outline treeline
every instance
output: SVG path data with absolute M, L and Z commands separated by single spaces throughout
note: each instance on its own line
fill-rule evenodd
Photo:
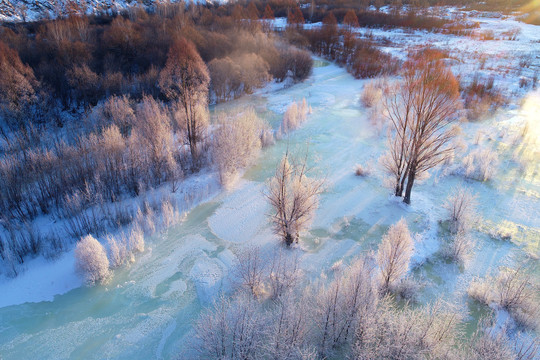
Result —
M 184 38 L 194 43 L 202 59 L 207 63 L 215 61 L 211 68 L 220 94 L 218 100 L 251 92 L 271 78 L 283 80 L 290 69 L 296 78 L 304 78 L 309 72 L 310 61 L 306 62 L 309 71 L 297 72 L 295 65 L 297 55 L 305 62 L 307 54 L 294 51 L 284 44 L 279 44 L 274 37 L 262 31 L 261 23 L 248 18 L 250 11 L 236 11 L 232 8 L 178 4 L 158 5 L 147 10 L 136 6 L 121 14 L 92 16 L 72 15 L 50 21 L 32 23 L 0 28 L 0 43 L 5 57 L 2 66 L 6 78 L 3 88 L 11 88 L 11 99 L 2 99 L 3 108 L 10 107 L 9 114 L 4 111 L 3 117 L 19 123 L 25 114 L 23 107 L 41 107 L 41 119 L 54 116 L 46 113 L 57 103 L 65 109 L 93 106 L 99 101 L 111 95 L 127 95 L 139 99 L 146 95 L 158 98 L 163 95 L 157 83 L 160 72 L 166 63 L 168 50 L 177 39 Z M 232 82 L 231 94 L 223 94 L 223 81 Z M 230 70 L 230 62 L 240 66 L 244 72 Z M 222 79 L 225 71 L 227 80 Z
M 336 17 L 333 12 L 329 12 L 322 20 L 322 26 L 309 29 L 295 25 L 294 21 L 298 21 L 300 14 L 297 15 L 287 28 L 285 35 L 289 42 L 309 48 L 313 52 L 346 67 L 349 72 L 357 78 L 371 78 L 382 75 L 390 75 L 395 73 L 399 66 L 399 61 L 389 54 L 379 49 L 381 44 L 375 39 L 371 37 L 362 38 L 356 33 L 356 29 L 360 26 L 358 18 L 354 10 L 349 10 L 345 16 L 340 27 Z

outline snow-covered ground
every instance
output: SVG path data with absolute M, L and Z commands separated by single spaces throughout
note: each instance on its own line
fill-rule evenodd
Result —
M 451 166 L 434 171 L 429 179 L 414 187 L 411 207 L 407 207 L 390 196 L 390 191 L 382 186 L 384 174 L 376 161 L 385 149 L 385 138 L 373 126 L 357 98 L 366 82 L 357 80 L 335 65 L 319 60 L 312 76 L 303 83 L 270 92 L 266 91 L 217 106 L 212 111 L 251 106 L 275 127 L 287 105 L 305 97 L 314 110 L 302 127 L 263 151 L 256 164 L 247 170 L 236 186 L 193 208 L 179 224 L 147 239 L 147 249 L 130 267 L 118 269 L 110 284 L 90 288 L 79 287 L 72 268 L 72 255 L 68 252 L 58 263 L 37 265 L 12 282 L 1 285 L 0 292 L 8 297 L 0 302 L 0 349 L 1 359 L 140 359 L 181 357 L 191 323 L 198 313 L 216 294 L 229 288 L 228 274 L 242 246 L 258 244 L 267 255 L 279 247 L 266 216 L 270 210 L 263 195 L 264 185 L 288 147 L 295 154 L 303 155 L 309 142 L 309 162 L 315 175 L 326 177 L 327 186 L 311 230 L 302 236 L 301 249 L 297 249 L 303 269 L 312 279 L 341 260 L 345 263 L 360 253 L 376 249 L 382 235 L 390 225 L 404 217 L 417 238 L 413 274 L 427 284 L 420 297 L 420 301 L 428 301 L 438 296 L 457 301 L 474 316 L 479 315 L 474 305 L 465 301 L 464 292 L 471 278 L 513 262 L 529 262 L 533 267 L 534 276 L 539 277 L 540 235 L 540 92 L 528 94 L 522 106 L 514 105 L 481 122 L 462 124 L 464 137 L 471 149 L 487 145 L 498 153 L 500 161 L 496 178 L 489 182 L 466 180 L 458 174 L 460 158 Z M 478 194 L 482 220 L 474 234 L 475 254 L 464 270 L 442 259 L 437 251 L 443 242 L 438 223 L 447 216 L 441 204 L 456 185 L 465 185 Z M 372 173 L 366 177 L 354 177 L 354 165 L 358 163 L 370 167 Z M 511 43 L 531 51 L 539 51 L 537 46 L 523 39 Z M 525 124 L 529 124 L 529 136 L 522 141 L 517 137 Z M 484 46 L 483 42 L 465 39 L 473 49 Z M 508 72 L 509 82 L 518 81 L 517 73 Z M 392 31 L 393 43 L 398 44 L 397 31 Z M 496 235 L 509 235 L 509 240 L 498 240 Z M 31 295 L 33 282 L 40 296 Z

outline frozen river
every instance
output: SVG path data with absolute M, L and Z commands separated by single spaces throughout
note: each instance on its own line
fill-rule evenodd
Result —
M 464 300 L 464 289 L 471 278 L 499 265 L 519 261 L 532 262 L 538 275 L 537 260 L 529 260 L 538 255 L 540 238 L 540 181 L 538 158 L 533 158 L 532 170 L 517 171 L 510 159 L 512 152 L 499 132 L 516 122 L 526 121 L 527 115 L 518 109 L 506 111 L 485 122 L 463 125 L 467 140 L 471 143 L 479 130 L 493 138 L 484 140 L 501 153 L 500 176 L 490 183 L 471 182 L 436 170 L 429 179 L 414 187 L 412 205 L 409 209 L 390 197 L 390 191 L 381 185 L 383 174 L 377 162 L 385 147 L 385 137 L 373 127 L 358 100 L 364 81 L 355 80 L 343 69 L 331 64 L 318 62 L 312 76 L 305 82 L 286 89 L 258 94 L 218 106 L 214 111 L 237 107 L 252 106 L 276 128 L 286 106 L 305 97 L 313 110 L 306 123 L 289 137 L 264 150 L 255 165 L 249 169 L 234 188 L 193 209 L 180 224 L 146 240 L 148 249 L 130 267 L 117 270 L 111 282 L 105 286 L 80 287 L 47 301 L 17 305 L 0 308 L 0 359 L 168 359 L 182 357 L 191 324 L 202 307 L 221 290 L 227 290 L 227 274 L 239 249 L 245 244 L 257 244 L 266 252 L 279 246 L 267 221 L 268 207 L 262 193 L 265 182 L 288 147 L 294 153 L 303 155 L 309 142 L 309 162 L 315 175 L 326 177 L 328 186 L 320 201 L 320 207 L 310 232 L 301 237 L 301 263 L 303 269 L 313 277 L 339 260 L 347 261 L 361 252 L 375 249 L 389 225 L 405 217 L 417 238 L 414 275 L 428 283 L 421 297 L 425 302 L 440 295 L 450 300 L 456 300 L 474 313 L 474 306 Z M 455 185 L 471 186 L 478 194 L 482 221 L 474 237 L 476 245 L 475 254 L 469 266 L 463 269 L 440 258 L 437 252 L 441 242 L 438 222 L 446 216 L 441 204 Z M 510 232 L 512 241 L 495 240 L 488 235 L 492 229 Z M 371 175 L 365 178 L 353 176 L 356 163 L 371 167 Z

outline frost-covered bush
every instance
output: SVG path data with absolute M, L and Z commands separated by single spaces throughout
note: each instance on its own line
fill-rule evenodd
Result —
M 397 223 L 392 225 L 384 236 L 377 252 L 377 263 L 379 267 L 380 285 L 382 293 L 389 291 L 402 280 L 408 271 L 409 263 L 413 253 L 413 241 L 408 228 L 406 221 L 402 219 Z
M 121 237 L 117 239 L 111 235 L 108 235 L 107 238 L 108 252 L 108 256 L 110 267 L 114 269 L 123 265 L 127 262 L 129 253 L 125 239 L 125 237 Z
M 487 305 L 495 304 L 501 308 L 507 310 L 518 324 L 528 328 L 537 329 L 539 325 L 538 317 L 540 313 L 540 309 L 538 303 L 538 295 L 537 291 L 538 285 L 534 283 L 532 278 L 525 268 L 521 267 L 516 269 L 506 268 L 501 268 L 496 276 L 488 276 L 483 279 L 476 278 L 470 284 L 468 290 L 468 295 L 472 298 Z
M 309 108 L 307 102 L 304 97 L 301 103 L 294 102 L 288 106 L 283 116 L 282 124 L 280 126 L 278 133 L 282 136 L 298 128 L 306 119 L 309 112 Z
M 367 108 L 371 108 L 377 105 L 381 101 L 383 94 L 382 84 L 379 82 L 371 81 L 365 85 L 363 90 L 360 96 L 360 100 L 363 106 Z
M 166 200 L 162 202 L 161 211 L 161 213 L 163 221 L 163 226 L 166 228 L 171 226 L 175 224 L 179 221 L 180 217 L 180 215 L 178 211 L 175 207 L 170 200 L 166 199 Z
M 451 305 L 440 301 L 422 308 L 414 309 L 407 305 L 401 308 L 397 307 L 387 298 L 379 304 L 376 312 L 367 324 L 360 323 L 356 331 L 356 340 L 352 349 L 354 359 L 422 359 L 426 358 L 441 359 L 450 359 L 449 352 L 454 351 L 458 341 L 458 333 L 461 322 L 461 316 Z
M 80 240 L 75 249 L 75 258 L 76 260 L 75 265 L 77 272 L 81 274 L 87 284 L 92 285 L 99 282 L 103 282 L 107 280 L 110 274 L 109 271 L 109 261 L 107 257 L 107 254 L 103 246 L 91 235 L 87 235 Z
M 253 109 L 248 109 L 234 117 L 221 116 L 218 120 L 217 127 L 214 132 L 213 145 L 213 158 L 219 173 L 221 183 L 227 185 L 234 177 L 239 170 L 251 164 L 256 157 L 262 145 L 262 137 L 267 143 L 269 135 L 268 131 L 262 119 L 258 117 Z
M 499 161 L 497 153 L 491 149 L 485 148 L 479 148 L 471 151 L 463 160 L 463 165 L 464 173 L 466 177 L 480 181 L 490 181 L 496 173 Z
M 478 217 L 476 210 L 477 204 L 477 197 L 469 190 L 461 187 L 453 189 L 443 206 L 448 212 L 450 224 L 450 232 L 453 234 L 463 233 L 464 234 L 468 233 L 472 228 L 476 222 Z
M 134 226 L 131 231 L 129 235 L 129 240 L 128 242 L 130 251 L 134 253 L 141 252 L 143 252 L 145 247 L 144 238 L 144 233 L 142 229 L 138 226 Z
M 138 208 L 136 215 L 136 227 L 141 230 L 145 233 L 149 235 L 153 234 L 156 230 L 155 219 L 155 215 L 154 211 L 150 205 L 146 201 L 143 206 L 144 211 Z

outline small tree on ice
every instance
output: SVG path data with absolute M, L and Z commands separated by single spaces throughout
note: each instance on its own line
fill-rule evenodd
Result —
M 323 191 L 323 181 L 309 178 L 306 175 L 307 170 L 306 163 L 306 158 L 301 164 L 290 163 L 288 154 L 287 152 L 277 167 L 275 174 L 268 184 L 268 190 L 266 195 L 273 209 L 271 220 L 274 226 L 274 230 L 288 246 L 299 239 L 299 233 L 304 230 L 312 219 L 315 211 L 318 206 L 318 195 Z
M 383 237 L 382 242 L 378 248 L 377 261 L 380 270 L 381 282 L 381 289 L 385 292 L 389 290 L 391 286 L 403 278 L 407 272 L 410 260 L 413 253 L 413 242 L 406 221 L 402 218 L 399 222 L 391 226 L 388 231 Z

